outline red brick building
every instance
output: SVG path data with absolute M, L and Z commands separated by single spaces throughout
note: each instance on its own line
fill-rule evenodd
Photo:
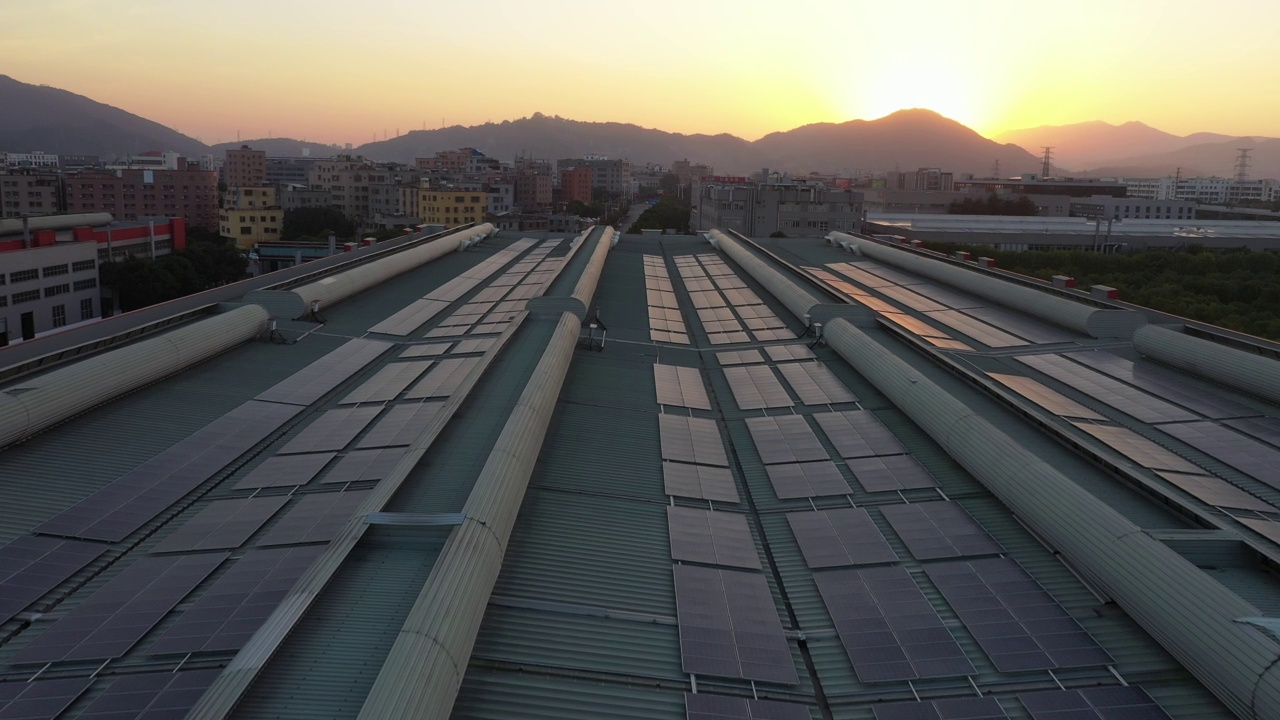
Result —
M 67 213 L 109 212 L 119 221 L 132 221 L 155 217 L 184 217 L 191 227 L 202 227 L 216 232 L 218 228 L 218 178 L 216 170 L 201 170 L 198 163 L 178 158 L 178 169 L 121 169 L 117 170 L 89 169 L 65 177 Z
M 227 149 L 226 154 L 226 159 L 223 169 L 224 179 L 228 187 L 257 187 L 266 185 L 266 152 L 252 149 L 247 145 L 243 145 L 238 149 Z
M 561 170 L 560 175 L 560 183 L 562 191 L 562 198 L 564 202 L 569 203 L 576 200 L 586 204 L 591 203 L 594 180 L 594 170 L 588 166 L 575 166 Z

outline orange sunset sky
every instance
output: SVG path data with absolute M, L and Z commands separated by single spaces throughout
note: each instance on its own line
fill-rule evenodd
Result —
M 1280 4 L 1271 0 L 1233 2 L 1216 11 L 1203 2 L 1131 0 L 1100 2 L 916 2 L 701 0 L 695 2 L 439 0 L 10 0 L 0 3 L 0 72 L 22 81 L 67 89 L 161 122 L 208 143 L 268 136 L 357 144 L 414 129 L 512 119 L 538 112 L 589 121 L 621 121 L 685 133 L 728 132 L 749 138 L 814 122 L 877 118 L 903 107 L 928 107 L 990 136 L 1017 128 L 1095 120 L 1140 120 L 1169 132 L 1280 136 L 1280 65 L 1274 54 Z

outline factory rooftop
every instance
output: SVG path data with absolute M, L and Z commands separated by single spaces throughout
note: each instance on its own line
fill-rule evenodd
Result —
M 1210 330 L 863 236 L 762 240 L 714 230 L 703 236 L 623 236 L 601 227 L 573 236 L 496 233 L 484 225 L 406 239 L 147 314 L 142 311 L 0 353 L 0 718 L 687 718 L 864 719 L 1272 718 L 1280 716 L 1280 481 L 1280 368 L 1275 345 L 1238 336 L 1218 343 Z

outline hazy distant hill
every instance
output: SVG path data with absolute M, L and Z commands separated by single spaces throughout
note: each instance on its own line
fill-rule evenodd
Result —
M 437 151 L 461 147 L 476 147 L 491 156 L 505 159 L 520 154 L 555 159 L 591 153 L 628 158 L 634 163 L 665 163 L 684 158 L 711 164 L 719 174 L 743 174 L 763 168 L 791 171 L 879 170 L 933 166 L 957 172 L 989 173 L 994 161 L 1000 159 L 1002 171 L 1011 174 L 1036 169 L 1038 161 L 1020 148 L 991 142 L 960 124 L 927 110 L 910 110 L 872 121 L 858 120 L 840 124 L 817 124 L 772 134 L 752 143 L 731 135 L 686 135 L 619 123 L 588 123 L 537 114 L 529 118 L 470 127 L 458 126 L 436 130 L 414 131 L 395 139 L 365 144 L 355 151 L 377 160 L 409 162 Z
M 1249 176 L 1254 179 L 1280 177 L 1280 139 L 1268 138 L 1261 139 L 1239 138 L 1218 142 L 1195 145 L 1169 152 L 1120 158 L 1112 163 L 1092 169 L 1089 174 L 1097 176 L 1154 176 L 1173 175 L 1180 166 L 1183 177 L 1206 176 L 1234 177 L 1239 148 L 1251 148 Z
M 224 158 L 226 150 L 238 148 L 242 145 L 247 145 L 253 149 L 266 151 L 268 157 L 302 157 L 304 148 L 310 150 L 309 157 L 330 157 L 343 151 L 341 146 L 288 138 L 266 138 L 216 144 L 210 147 L 215 157 Z
M 522 154 L 554 160 L 591 154 L 628 158 L 635 162 L 658 162 L 664 164 L 683 158 L 712 164 L 718 172 L 734 172 L 753 167 L 754 163 L 742 163 L 738 160 L 750 145 L 746 141 L 731 135 L 686 135 L 643 128 L 632 124 L 582 122 L 534 113 L 532 117 L 468 127 L 458 126 L 422 131 L 412 131 L 396 138 L 362 145 L 354 151 L 376 160 L 410 162 L 417 157 L 428 157 L 438 151 L 472 146 L 490 156 L 506 160 Z
M 1040 162 L 1024 150 L 1013 145 L 1003 145 L 983 137 L 967 127 L 930 110 L 912 109 L 899 111 L 880 119 L 806 125 L 789 131 L 769 134 L 751 145 L 756 166 L 767 166 L 773 169 L 796 169 L 833 170 L 839 168 L 854 168 L 879 171 L 892 169 L 913 170 L 919 167 L 938 167 L 958 174 L 971 173 L 980 176 L 990 176 L 995 160 L 1000 162 L 1001 175 L 1009 176 L 1038 170 Z
M 198 141 L 157 123 L 116 108 L 64 90 L 20 82 L 0 74 L 0 150 L 16 152 L 42 151 L 59 154 L 88 154 L 106 157 L 133 154 L 150 150 L 173 150 L 193 158 L 209 153 L 209 148 Z
M 1231 136 L 1205 132 L 1196 133 L 1186 136 L 1177 136 L 1135 121 L 1117 125 L 1099 121 L 1056 126 L 1047 126 L 1009 131 L 996 136 L 997 140 L 1016 144 L 1039 156 L 1044 146 L 1053 146 L 1054 165 L 1075 170 L 1104 166 L 1119 166 L 1125 158 L 1159 156 L 1198 145 L 1235 141 Z

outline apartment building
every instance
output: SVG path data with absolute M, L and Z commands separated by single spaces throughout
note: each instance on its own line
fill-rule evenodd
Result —
M 391 172 L 361 157 L 340 156 L 336 158 L 316 161 L 309 171 L 310 190 L 328 192 L 330 196 L 330 206 L 341 211 L 356 225 L 362 227 L 372 222 L 374 214 L 370 201 L 370 187 L 376 185 L 386 185 L 392 182 Z
M 584 165 L 580 166 L 560 167 L 560 176 L 561 198 L 563 202 L 568 203 L 576 201 L 584 203 L 590 203 L 593 197 L 594 171 L 590 166 Z
M 1214 205 L 1245 201 L 1264 202 L 1274 202 L 1280 199 L 1280 182 L 1275 179 L 1252 180 L 1241 183 L 1232 178 L 1208 177 L 1176 178 L 1171 176 L 1156 178 L 1124 178 L 1123 182 L 1127 185 L 1130 197 L 1164 200 L 1181 200 Z
M 694 231 L 716 227 L 731 229 L 750 236 L 765 236 L 777 232 L 790 236 L 821 236 L 830 231 L 860 232 L 863 219 L 863 194 L 856 191 L 804 185 L 765 185 L 751 182 L 744 178 L 721 178 L 712 176 L 695 182 L 693 190 L 693 205 L 690 223 Z
M 219 226 L 218 177 L 216 172 L 201 169 L 199 163 L 178 157 L 174 162 L 175 168 L 143 168 L 89 169 L 64 176 L 66 208 L 67 213 L 108 212 L 121 221 L 134 221 L 157 217 L 182 217 L 193 227 L 215 229 Z
M 278 201 L 276 188 L 267 186 L 229 188 L 224 198 L 224 206 L 220 212 L 219 232 L 221 236 L 233 239 L 237 247 L 247 249 L 258 243 L 279 240 L 282 229 L 284 212 Z
M 55 214 L 61 212 L 63 205 L 61 187 L 61 177 L 58 173 L 43 172 L 27 169 L 18 169 L 0 175 L 0 218 L 11 218 Z
M 222 169 L 224 182 L 230 187 L 256 187 L 268 184 L 266 171 L 267 163 L 266 152 L 261 150 L 255 150 L 246 144 L 237 149 L 227 149 L 226 154 L 226 159 Z
M 419 202 L 424 223 L 442 225 L 446 227 L 452 227 L 463 224 L 484 221 L 487 208 L 487 195 L 481 191 L 428 188 L 421 188 Z

